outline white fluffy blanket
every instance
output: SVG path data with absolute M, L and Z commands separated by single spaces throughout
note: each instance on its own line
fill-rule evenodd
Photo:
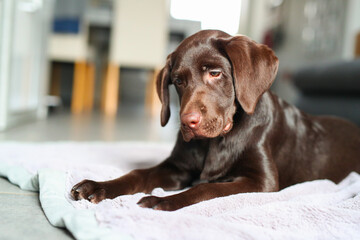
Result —
M 360 174 L 352 173 L 338 185 L 328 180 L 320 180 L 298 184 L 274 193 L 254 193 L 238 194 L 206 201 L 172 212 L 157 211 L 138 207 L 135 203 L 146 194 L 141 193 L 118 197 L 112 200 L 105 200 L 97 205 L 84 201 L 73 201 L 69 194 L 71 187 L 84 178 L 99 180 L 105 180 L 117 177 L 140 165 L 146 164 L 153 165 L 166 157 L 172 149 L 170 145 L 135 143 L 68 143 L 29 144 L 23 143 L 0 143 L 0 175 L 7 177 L 13 182 L 26 187 L 30 184 L 21 184 L 21 171 L 10 166 L 22 166 L 35 177 L 31 181 L 38 181 L 42 206 L 49 219 L 53 224 L 66 227 L 79 239 L 189 239 L 360 239 Z M 74 217 L 78 212 L 87 211 L 95 213 L 88 218 L 95 216 L 96 221 L 94 225 Z M 58 178 L 56 174 L 41 174 L 41 170 L 46 168 L 56 169 L 66 173 L 65 178 Z M 158 196 L 173 194 L 158 188 L 151 193 Z M 60 180 L 60 190 L 55 190 L 54 178 Z M 68 202 L 71 209 L 64 207 Z M 62 221 L 52 220 L 55 216 Z

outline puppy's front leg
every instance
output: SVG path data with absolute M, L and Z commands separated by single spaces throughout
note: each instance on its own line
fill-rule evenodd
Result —
M 152 168 L 135 170 L 119 178 L 109 181 L 101 182 L 97 182 L 90 180 L 84 180 L 73 187 L 71 191 L 71 194 L 75 200 L 86 199 L 94 203 L 97 203 L 107 198 L 112 199 L 118 196 L 140 192 L 150 193 L 154 188 L 159 187 L 169 190 L 177 190 L 185 187 L 191 181 L 191 177 L 188 172 L 181 171 L 168 161 L 166 161 Z
M 172 211 L 203 201 L 211 199 L 218 197 L 221 197 L 239 193 L 252 192 L 257 192 L 272 191 L 272 189 L 264 189 L 263 185 L 259 182 L 246 177 L 242 177 L 237 180 L 233 182 L 206 183 L 200 184 L 184 192 L 177 194 L 165 197 L 148 196 L 141 199 L 138 203 L 141 207 L 152 208 L 158 210 Z

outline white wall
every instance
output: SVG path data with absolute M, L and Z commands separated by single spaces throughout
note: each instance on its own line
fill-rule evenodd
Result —
M 242 0 L 242 7 L 240 19 L 239 33 L 246 35 L 258 42 L 262 41 L 263 34 L 267 26 L 268 12 L 267 14 L 266 7 L 269 1 L 267 0 Z
M 355 46 L 355 40 L 356 34 L 360 32 L 360 1 L 358 0 L 348 0 L 347 12 L 346 16 L 346 25 L 345 29 L 344 40 L 343 57 L 346 59 L 350 59 L 354 58 Z
M 1 4 L 0 9 L 0 131 L 6 127 L 8 114 L 8 97 L 9 81 L 8 81 L 10 73 L 10 65 L 9 67 L 10 59 L 10 51 L 11 43 L 10 38 L 6 37 L 11 33 L 12 22 L 10 21 L 11 17 L 11 14 L 13 6 L 9 1 L 0 0 Z
M 112 27 L 112 31 L 110 51 L 110 61 L 117 64 L 133 67 L 149 67 L 151 68 L 161 66 L 166 58 L 166 51 L 168 34 L 169 6 L 167 0 L 136 0 L 116 0 L 114 3 L 114 15 Z
M 44 100 L 45 94 L 47 91 L 47 77 L 46 50 L 47 34 L 50 29 L 50 24 L 51 20 L 49 15 L 53 1 L 49 0 L 43 1 L 42 5 L 37 5 L 37 1 L 29 2 L 17 0 L 0 0 L 1 4 L 0 9 L 0 100 L 0 130 L 26 121 L 45 117 L 47 109 Z M 22 27 L 26 28 L 25 31 Z

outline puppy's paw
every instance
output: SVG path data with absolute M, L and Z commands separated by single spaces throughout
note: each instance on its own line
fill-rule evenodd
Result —
M 156 210 L 171 211 L 173 211 L 178 209 L 182 207 L 176 200 L 171 198 L 171 196 L 169 197 L 162 197 L 150 196 L 146 196 L 148 197 L 144 197 L 137 203 L 140 207 L 147 208 L 152 208 Z
M 85 199 L 93 203 L 98 203 L 104 199 L 106 198 L 106 191 L 104 187 L 103 187 L 101 183 L 90 180 L 84 180 L 74 186 L 71 191 L 71 194 L 74 199 L 74 200 L 78 200 Z

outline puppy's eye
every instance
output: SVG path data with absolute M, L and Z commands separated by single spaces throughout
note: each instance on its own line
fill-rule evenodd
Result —
M 174 84 L 179 85 L 181 85 L 183 82 L 181 79 L 177 78 L 174 80 Z
M 221 71 L 217 70 L 211 70 L 213 71 L 209 71 L 209 75 L 214 78 L 219 77 L 221 75 Z

